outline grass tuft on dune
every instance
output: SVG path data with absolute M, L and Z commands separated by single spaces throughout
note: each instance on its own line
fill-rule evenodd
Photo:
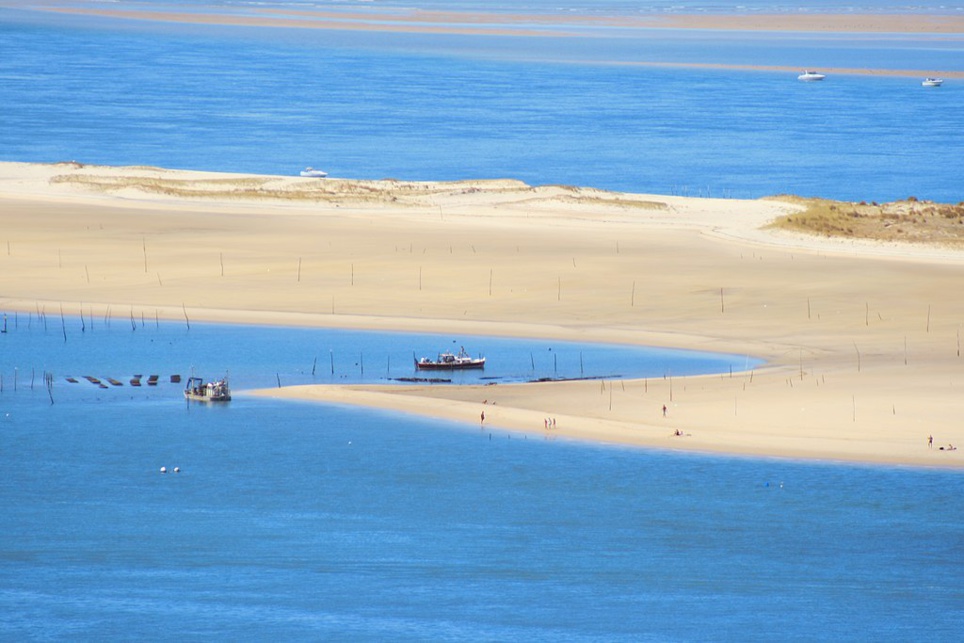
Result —
M 806 206 L 803 212 L 780 217 L 767 227 L 829 237 L 866 239 L 887 242 L 904 242 L 934 244 L 955 247 L 964 246 L 964 204 L 941 204 L 910 197 L 904 200 L 887 203 L 847 202 L 786 196 L 776 197 L 781 200 Z

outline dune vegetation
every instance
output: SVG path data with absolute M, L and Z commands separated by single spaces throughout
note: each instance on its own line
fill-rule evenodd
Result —
M 964 245 L 964 204 L 942 204 L 910 197 L 904 200 L 880 204 L 873 202 L 849 202 L 781 196 L 777 199 L 803 205 L 806 209 L 802 212 L 779 217 L 768 227 L 830 237 L 871 239 L 886 242 L 905 242 L 933 244 L 958 247 Z

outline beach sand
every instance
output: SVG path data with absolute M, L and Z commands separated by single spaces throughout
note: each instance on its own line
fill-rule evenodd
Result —
M 0 208 L 4 223 L 0 249 L 0 311 L 117 314 L 178 319 L 548 338 L 722 351 L 765 358 L 768 364 L 750 373 L 627 381 L 579 381 L 480 386 L 303 386 L 251 392 L 260 395 L 377 407 L 478 425 L 485 411 L 484 429 L 514 430 L 539 438 L 576 439 L 661 449 L 936 467 L 964 467 L 962 452 L 939 448 L 964 444 L 964 361 L 959 350 L 964 301 L 958 294 L 964 273 L 964 252 L 949 249 L 824 239 L 762 229 L 766 222 L 800 207 L 784 200 L 701 199 L 616 193 L 565 186 L 530 187 L 512 180 L 423 183 L 256 176 L 63 164 L 0 163 Z

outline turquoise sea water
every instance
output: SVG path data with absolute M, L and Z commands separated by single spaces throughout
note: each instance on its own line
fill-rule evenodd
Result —
M 0 341 L 0 512 L 0 640 L 131 640 L 168 636 L 182 639 L 675 641 L 710 640 L 958 641 L 964 636 L 963 479 L 959 472 L 697 456 L 547 440 L 540 426 L 527 435 L 479 429 L 476 418 L 453 424 L 346 407 L 265 401 L 241 395 L 224 408 L 186 404 L 167 374 L 230 375 L 236 389 L 310 382 L 381 381 L 412 374 L 411 357 L 461 345 L 491 359 L 484 375 L 500 382 L 549 377 L 676 376 L 688 369 L 672 354 L 648 358 L 626 349 L 479 338 L 152 324 L 152 320 L 79 319 L 10 314 Z M 532 183 L 567 183 L 638 191 L 737 197 L 789 192 L 872 201 L 906 196 L 961 201 L 964 111 L 956 82 L 925 92 L 916 79 L 852 76 L 805 86 L 793 74 L 626 67 L 610 62 L 647 61 L 962 69 L 960 38 L 649 34 L 644 38 L 496 38 L 194 27 L 44 16 L 0 9 L 0 160 L 127 164 L 291 174 L 311 163 L 344 177 L 417 179 L 516 177 Z M 666 9 L 658 3 L 527 1 L 522 3 L 422 2 L 425 7 L 625 12 Z M 755 365 L 747 356 L 727 356 L 713 367 L 724 373 Z M 102 389 L 67 376 L 117 377 L 125 386 Z M 131 388 L 131 374 L 161 374 L 158 387 Z M 746 11 L 794 9 L 776 1 L 741 3 Z M 872 9 L 931 11 L 877 1 Z M 289 6 L 365 6 L 347 3 L 293 2 Z M 685 9 L 704 11 L 718 5 L 679 3 Z M 43 372 L 54 372 L 53 390 L 44 387 Z M 231 11 L 261 6 L 227 1 Z

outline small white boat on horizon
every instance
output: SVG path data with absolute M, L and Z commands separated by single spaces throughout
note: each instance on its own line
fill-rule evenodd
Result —
M 922 82 L 922 86 L 927 87 L 938 87 L 942 85 L 943 79 L 939 78 L 935 78 L 927 77 Z
M 814 71 L 806 70 L 798 76 L 798 80 L 803 81 L 820 81 L 825 79 L 827 75 Z
M 321 170 L 315 169 L 309 166 L 304 170 L 300 172 L 300 176 L 304 177 L 317 178 L 323 178 L 327 177 L 328 173 Z

